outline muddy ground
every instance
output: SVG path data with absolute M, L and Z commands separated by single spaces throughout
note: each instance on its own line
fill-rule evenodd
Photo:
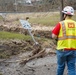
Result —
M 49 55 L 42 58 L 34 59 L 30 61 L 23 65 L 21 65 L 17 62 L 15 61 L 20 59 L 18 58 L 23 55 L 22 54 L 18 56 L 15 56 L 9 59 L 4 61 L 5 62 L 0 63 L 0 70 L 2 74 L 3 75 L 56 75 L 56 67 L 57 67 L 56 63 L 57 59 L 56 61 L 56 55 Z M 68 75 L 67 74 L 66 70 L 64 75 Z
M 1 39 L 0 44 L 0 49 L 3 49 L 5 51 L 5 55 L 7 52 L 7 56 L 13 55 L 9 58 L 5 59 L 0 59 L 0 71 L 1 75 L 56 75 L 57 62 L 55 50 L 55 49 L 51 47 L 53 47 L 52 43 L 51 45 L 48 45 L 46 42 L 40 45 L 46 49 L 46 51 L 50 50 L 50 53 L 42 57 L 36 58 L 33 59 L 29 61 L 25 64 L 20 64 L 20 60 L 23 60 L 21 59 L 26 58 L 26 56 L 31 54 L 31 50 L 33 50 L 33 49 L 30 45 L 31 45 L 33 44 L 29 44 L 28 40 L 27 43 L 26 41 L 14 40 L 5 41 L 7 40 L 2 41 Z M 28 48 L 26 47 L 28 45 L 30 46 Z M 22 52 L 18 50 L 22 49 Z M 65 72 L 65 75 L 67 75 L 67 72 Z M 27 49 L 27 50 L 26 52 L 25 49 Z M 26 44 L 26 46 L 25 45 Z
M 4 49 L 5 51 L 8 47 L 8 50 L 4 52 L 6 53 L 7 51 L 8 55 L 9 55 L 9 51 L 12 50 L 11 54 L 14 55 L 9 58 L 5 59 L 0 59 L 0 73 L 1 73 L 0 75 L 56 75 L 57 61 L 56 57 L 55 48 L 51 48 L 55 45 L 49 45 L 48 47 L 47 43 L 43 43 L 42 47 L 46 49 L 46 52 L 49 48 L 50 49 L 50 53 L 43 57 L 35 58 L 29 61 L 25 64 L 20 64 L 20 62 L 19 62 L 22 58 L 26 58 L 26 56 L 30 54 L 30 50 L 27 49 L 29 49 L 33 50 L 33 48 L 31 47 L 27 48 L 23 47 L 25 46 L 26 43 L 26 45 L 29 44 L 29 46 L 33 44 L 30 44 L 27 42 L 22 41 L 18 40 L 11 40 L 12 42 L 7 41 L 3 42 L 2 41 L 1 39 L 0 44 L 0 48 Z M 21 28 L 19 24 L 16 25 L 11 22 L 5 22 L 0 23 L 0 31 L 3 31 L 16 32 L 23 34 L 26 34 L 24 35 L 29 34 L 22 28 Z M 37 25 L 39 26 L 33 25 L 32 27 L 34 36 L 37 36 L 43 38 L 41 37 L 50 38 L 50 36 L 51 32 L 50 32 L 53 27 L 42 26 L 44 27 Z M 20 54 L 20 51 L 17 55 L 17 51 L 14 50 L 19 50 L 20 47 L 20 49 L 24 48 L 24 49 Z M 67 70 L 65 70 L 64 75 L 67 75 Z M 26 52 L 24 51 L 26 48 L 27 50 Z M 10 45 L 10 49 L 9 47 Z M 22 43 L 24 44 L 21 44 Z

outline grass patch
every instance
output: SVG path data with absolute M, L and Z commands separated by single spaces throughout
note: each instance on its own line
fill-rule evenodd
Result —
M 17 33 L 8 32 L 2 31 L 0 31 L 0 39 L 16 39 L 27 40 L 32 38 L 28 35 L 21 34 Z
M 31 17 L 30 22 L 33 23 L 39 24 L 47 26 L 51 26 L 55 25 L 59 22 L 60 18 L 59 19 L 59 14 L 53 14 L 49 15 L 51 14 L 43 15 L 41 13 L 39 17 Z M 41 17 L 41 15 L 42 15 L 42 16 Z
M 1 72 L 0 75 L 3 75 Z
M 60 13 L 54 13 L 46 14 L 45 12 L 43 16 L 43 13 L 42 13 L 36 17 L 31 17 L 30 22 L 33 23 L 39 24 L 47 26 L 53 26 L 57 24 L 60 20 Z M 73 20 L 76 20 L 76 15 L 74 15 L 73 18 Z

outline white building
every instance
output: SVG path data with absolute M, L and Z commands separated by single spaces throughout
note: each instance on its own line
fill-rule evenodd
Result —
M 27 3 L 31 4 L 31 0 L 26 0 L 26 4 Z

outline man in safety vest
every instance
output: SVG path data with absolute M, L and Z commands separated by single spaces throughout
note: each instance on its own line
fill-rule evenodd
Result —
M 67 65 L 68 71 L 68 75 L 76 75 L 75 72 L 75 60 L 76 56 L 75 58 L 76 46 L 76 23 L 73 19 L 72 21 L 72 16 L 74 15 L 74 11 L 73 7 L 69 6 L 67 6 L 63 9 L 62 13 L 64 14 L 64 20 L 58 23 L 54 29 L 52 31 L 52 38 L 58 38 L 57 45 L 57 51 L 56 49 L 57 57 L 57 74 L 55 75 L 63 75 L 64 70 L 65 66 L 66 63 Z

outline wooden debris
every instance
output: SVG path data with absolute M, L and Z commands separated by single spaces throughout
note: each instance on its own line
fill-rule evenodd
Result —
M 54 54 L 56 54 L 54 52 L 50 52 L 50 51 L 51 50 L 47 51 L 40 46 L 42 45 L 37 44 L 39 45 L 34 45 L 34 50 L 32 51 L 32 55 L 31 55 L 26 59 L 21 60 L 20 63 L 21 64 L 25 64 L 29 61 L 35 58 L 43 57 L 49 54 L 49 53 Z M 54 47 L 55 48 L 53 45 L 52 48 Z

